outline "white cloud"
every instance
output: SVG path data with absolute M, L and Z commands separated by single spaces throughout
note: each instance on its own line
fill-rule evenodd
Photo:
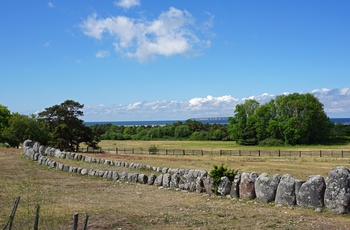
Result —
M 126 9 L 133 8 L 131 7 L 139 6 L 140 4 L 140 0 L 118 0 L 120 1 L 115 1 L 114 4 L 115 6 L 120 7 Z
M 108 51 L 100 50 L 96 53 L 95 57 L 98 58 L 104 58 L 109 56 L 109 52 Z
M 161 13 L 158 18 L 151 20 L 129 18 L 124 16 L 119 16 L 104 18 L 99 18 L 96 14 L 92 14 L 80 24 L 81 29 L 84 34 L 95 39 L 100 40 L 107 36 L 113 37 L 115 50 L 124 56 L 136 59 L 141 62 L 146 62 L 152 60 L 157 56 L 168 56 L 194 53 L 204 47 L 210 46 L 210 41 L 202 39 L 195 33 L 197 30 L 193 16 L 186 10 L 181 10 L 171 7 L 166 11 Z
M 312 93 L 324 104 L 324 108 L 325 112 L 331 114 L 328 116 L 345 116 L 350 117 L 350 89 L 346 87 L 347 88 L 337 89 L 328 89 L 326 88 L 313 90 Z
M 244 102 L 247 98 L 238 99 L 228 95 L 215 97 L 209 95 L 205 97 L 196 97 L 184 102 L 167 100 L 163 100 L 147 102 L 137 102 L 127 105 L 120 104 L 112 106 L 99 105 L 97 106 L 88 106 L 84 108 L 85 119 L 88 121 L 111 121 L 134 120 L 181 120 L 198 117 L 223 116 L 233 116 L 235 107 L 236 105 Z M 324 108 L 329 117 L 350 117 L 350 88 L 344 88 L 342 89 L 318 89 L 311 91 L 324 105 Z M 266 93 L 263 94 L 249 97 L 250 99 L 254 99 L 263 104 L 275 97 L 276 96 Z

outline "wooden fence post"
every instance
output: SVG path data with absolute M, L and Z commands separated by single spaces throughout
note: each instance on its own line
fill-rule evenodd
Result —
M 261 155 L 260 154 L 260 150 L 258 150 L 258 154 L 259 158 Z
M 71 229 L 76 230 L 77 230 L 78 222 L 78 213 L 75 213 L 73 217 L 73 228 Z
M 342 149 L 341 153 L 342 159 L 343 157 L 343 151 Z
M 39 217 L 40 205 L 38 204 L 37 203 L 36 208 L 35 217 L 34 228 L 32 229 L 37 230 L 38 230 L 39 221 Z
M 87 213 L 85 213 L 84 220 L 83 230 L 86 230 L 87 229 L 87 225 L 89 216 Z
M 20 200 L 20 196 L 18 197 L 17 198 L 15 202 L 11 213 L 9 219 L 7 223 L 3 229 L 5 230 L 8 227 L 9 230 L 13 229 L 12 228 L 13 221 L 15 216 L 18 205 Z
M 183 155 L 185 155 L 185 150 L 183 148 Z
M 203 157 L 203 150 L 201 150 L 201 154 Z
M 282 156 L 281 155 L 280 148 L 278 152 L 278 157 Z
M 322 157 L 322 150 L 320 150 L 319 156 Z

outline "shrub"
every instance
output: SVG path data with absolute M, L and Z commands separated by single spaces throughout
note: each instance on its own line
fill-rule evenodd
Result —
M 151 145 L 149 148 L 149 154 L 156 154 L 159 150 L 158 146 L 154 145 Z
M 259 145 L 262 146 L 283 146 L 284 144 L 285 143 L 281 140 L 270 138 L 268 138 L 264 140 L 259 142 Z
M 212 189 L 215 194 L 218 194 L 218 186 L 220 182 L 221 178 L 225 176 L 229 178 L 230 181 L 233 181 L 234 178 L 237 173 L 238 172 L 232 169 L 229 169 L 222 164 L 220 166 L 214 165 L 214 169 L 213 169 L 209 172 L 209 176 L 213 179 L 214 185 L 213 189 Z

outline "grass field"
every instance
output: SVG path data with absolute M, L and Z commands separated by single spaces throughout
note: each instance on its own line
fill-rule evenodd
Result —
M 80 227 L 85 212 L 90 213 L 89 229 L 348 229 L 350 225 L 350 215 L 335 215 L 327 212 L 315 213 L 310 209 L 279 207 L 259 202 L 206 196 L 202 194 L 163 189 L 152 186 L 112 181 L 105 179 L 79 175 L 48 168 L 38 165 L 20 154 L 21 150 L 0 148 L 0 228 L 6 224 L 16 197 L 22 196 L 14 222 L 14 229 L 31 229 L 34 222 L 34 210 L 37 203 L 41 205 L 39 229 L 71 229 L 73 221 L 73 213 L 80 213 Z M 213 156 L 187 156 L 155 155 L 97 154 L 94 156 L 112 159 L 163 167 L 202 169 L 210 170 L 214 164 L 224 164 L 240 171 L 254 171 L 258 173 L 266 172 L 270 175 L 277 173 L 282 174 L 288 173 L 299 179 L 306 179 L 308 175 L 319 174 L 326 176 L 331 169 L 338 165 L 350 166 L 350 158 L 318 158 L 314 157 L 292 158 L 272 158 Z M 148 147 L 153 144 L 160 147 L 197 149 L 210 148 L 217 148 L 224 149 L 222 144 L 214 142 L 135 142 L 129 141 L 116 143 L 108 142 L 111 146 Z M 66 164 L 89 168 L 113 167 L 85 163 L 69 160 L 58 159 Z M 331 146 L 340 149 L 350 146 Z M 224 146 L 229 149 L 235 146 Z M 109 168 L 101 168 L 102 171 Z

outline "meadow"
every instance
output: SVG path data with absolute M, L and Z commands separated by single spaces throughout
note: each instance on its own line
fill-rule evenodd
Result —
M 350 227 L 350 215 L 336 215 L 326 212 L 316 213 L 311 209 L 295 207 L 275 207 L 273 203 L 269 204 L 254 201 L 230 199 L 225 197 L 208 196 L 204 194 L 185 192 L 160 188 L 152 186 L 122 182 L 70 173 L 38 165 L 20 154 L 20 149 L 0 148 L 0 228 L 6 224 L 16 197 L 21 196 L 21 200 L 14 220 L 14 229 L 31 229 L 34 222 L 35 204 L 41 204 L 40 212 L 39 229 L 72 229 L 73 213 L 80 213 L 80 226 L 82 226 L 83 216 L 86 212 L 90 215 L 88 229 L 346 229 Z M 306 180 L 309 175 L 320 174 L 325 177 L 331 169 L 339 165 L 350 166 L 350 158 L 312 157 L 263 157 L 206 155 L 202 156 L 193 155 L 185 155 L 113 154 L 88 154 L 92 156 L 137 163 L 148 164 L 152 166 L 211 170 L 214 164 L 224 164 L 229 167 L 241 171 L 274 174 L 283 174 L 288 173 L 296 178 Z M 125 148 L 147 148 L 152 145 L 169 149 L 206 149 L 210 150 L 243 148 L 229 142 L 136 141 L 103 141 L 99 144 L 104 148 L 113 148 L 117 146 Z M 74 166 L 106 170 L 118 170 L 112 166 L 91 164 L 64 159 L 58 160 Z M 299 146 L 300 149 L 340 149 L 349 150 L 349 144 L 339 146 Z M 124 168 L 119 170 L 128 170 Z

